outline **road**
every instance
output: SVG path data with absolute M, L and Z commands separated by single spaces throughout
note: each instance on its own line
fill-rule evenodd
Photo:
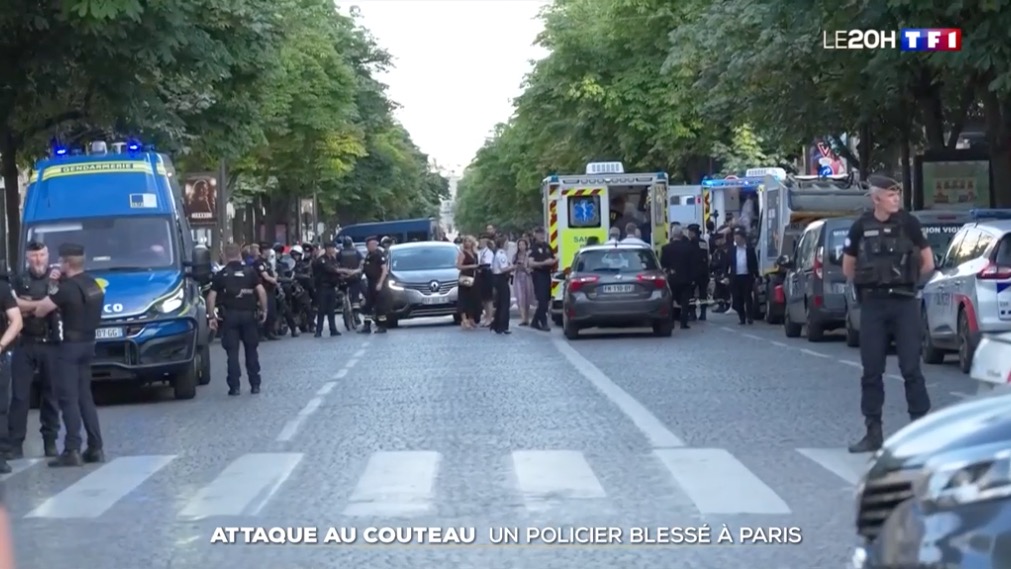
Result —
M 110 463 L 78 469 L 48 469 L 40 459 L 15 462 L 16 473 L 5 477 L 20 569 L 87 567 L 165 569 L 245 566 L 253 568 L 415 568 L 430 565 L 460 569 L 663 567 L 676 555 L 678 568 L 746 567 L 765 569 L 842 566 L 853 542 L 853 487 L 865 458 L 848 455 L 844 447 L 859 435 L 857 353 L 838 340 L 821 343 L 784 339 L 781 328 L 760 323 L 740 328 L 732 317 L 718 316 L 667 339 L 641 335 L 594 335 L 569 343 L 559 334 L 520 330 L 507 337 L 431 323 L 409 323 L 385 336 L 287 339 L 262 346 L 264 389 L 259 396 L 226 397 L 221 347 L 215 347 L 215 379 L 192 401 L 174 402 L 161 392 L 100 408 Z M 489 528 L 520 529 L 590 527 L 621 528 L 623 544 L 490 546 Z M 355 543 L 260 545 L 211 542 L 219 527 L 317 528 L 320 543 L 329 528 L 356 528 Z M 476 545 L 380 545 L 365 543 L 367 527 L 476 528 Z M 673 546 L 628 543 L 633 528 L 696 528 L 711 527 L 710 544 Z M 951 365 L 925 369 L 936 408 L 957 401 L 972 384 Z M 747 529 L 797 528 L 803 540 L 796 544 L 715 543 L 725 524 L 736 543 Z M 895 375 L 887 384 L 886 427 L 892 432 L 906 423 L 901 384 Z M 32 456 L 39 456 L 41 441 L 31 440 Z

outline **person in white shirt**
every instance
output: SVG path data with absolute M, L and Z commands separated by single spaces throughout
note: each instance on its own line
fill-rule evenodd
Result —
M 479 265 L 478 274 L 476 285 L 478 289 L 483 310 L 483 317 L 480 325 L 483 327 L 489 327 L 493 318 L 494 278 L 491 268 L 494 259 L 493 238 L 488 235 L 483 235 L 480 241 L 480 248 L 478 252 L 478 261 Z
M 509 326 L 511 302 L 511 295 L 510 280 L 514 267 L 510 259 L 507 246 L 507 239 L 501 236 L 496 239 L 495 248 L 491 265 L 494 285 L 494 317 L 490 328 L 498 334 L 510 334 Z
M 626 237 L 619 242 L 627 244 L 634 244 L 649 245 L 639 237 L 638 238 L 639 230 L 635 223 L 628 223 L 625 228 L 626 232 Z
M 605 242 L 605 244 L 615 244 L 620 242 L 621 238 L 621 231 L 619 227 L 616 226 L 609 229 L 608 239 Z
M 737 228 L 734 234 L 734 247 L 730 249 L 728 261 L 734 309 L 738 314 L 740 324 L 753 324 L 754 304 L 754 281 L 758 277 L 757 258 L 755 250 L 748 244 L 747 233 L 741 228 Z

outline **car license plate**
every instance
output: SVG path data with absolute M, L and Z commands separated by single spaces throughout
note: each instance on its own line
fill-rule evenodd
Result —
M 436 296 L 427 296 L 423 297 L 422 302 L 425 305 L 430 305 L 447 304 L 449 301 L 448 296 L 442 295 Z
M 835 294 L 845 294 L 846 288 L 846 283 L 835 283 L 832 287 L 832 292 Z
M 124 328 L 100 328 L 96 330 L 96 339 L 99 340 L 116 339 L 124 337 Z
M 630 293 L 635 291 L 635 285 L 629 284 L 624 284 L 620 285 L 605 285 L 601 288 L 603 293 L 613 294 Z
M 1011 288 L 1008 288 L 997 294 L 997 299 L 998 315 L 1001 320 L 1011 320 Z

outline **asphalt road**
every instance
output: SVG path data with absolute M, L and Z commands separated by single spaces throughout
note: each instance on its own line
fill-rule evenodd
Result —
M 100 409 L 109 463 L 77 469 L 48 469 L 40 459 L 17 461 L 6 482 L 20 569 L 178 569 L 238 566 L 261 568 L 532 568 L 584 569 L 622 567 L 753 568 L 839 567 L 848 557 L 853 540 L 853 486 L 867 457 L 847 455 L 845 446 L 860 435 L 857 352 L 837 340 L 817 344 L 784 338 L 782 329 L 761 323 L 740 328 L 733 317 L 718 316 L 665 340 L 645 334 L 594 334 L 570 343 L 559 334 L 520 330 L 507 337 L 431 323 L 409 323 L 385 336 L 287 339 L 261 347 L 265 390 L 257 396 L 226 397 L 222 349 L 215 347 L 214 380 L 192 401 L 174 402 L 165 391 L 129 395 Z M 474 544 L 371 544 L 369 528 L 418 528 L 475 528 Z M 925 368 L 936 407 L 950 404 L 971 391 L 971 382 L 951 365 Z M 316 529 L 317 544 L 248 544 L 226 528 L 261 528 Z M 673 545 L 633 543 L 635 531 L 709 527 L 708 543 Z M 548 535 L 554 529 L 601 528 L 597 544 L 526 543 L 531 528 Z M 891 432 L 907 423 L 900 380 L 894 375 L 887 383 L 886 426 Z M 491 545 L 489 531 L 516 527 L 521 545 Z M 349 543 L 324 543 L 330 527 Z M 42 448 L 36 431 L 29 448 L 36 457 Z M 734 542 L 716 543 L 725 526 Z

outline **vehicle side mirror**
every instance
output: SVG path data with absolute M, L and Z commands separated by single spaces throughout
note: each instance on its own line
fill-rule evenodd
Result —
M 201 284 L 205 284 L 211 280 L 212 272 L 212 268 L 211 255 L 210 250 L 205 246 L 199 245 L 194 247 L 190 269 L 190 276 L 197 282 Z
M 562 281 L 566 280 L 567 276 L 565 272 L 558 272 L 553 275 L 553 278 L 556 280 Z
M 779 267 L 785 269 L 790 269 L 794 268 L 793 259 L 787 255 L 783 255 L 778 258 L 776 262 Z

